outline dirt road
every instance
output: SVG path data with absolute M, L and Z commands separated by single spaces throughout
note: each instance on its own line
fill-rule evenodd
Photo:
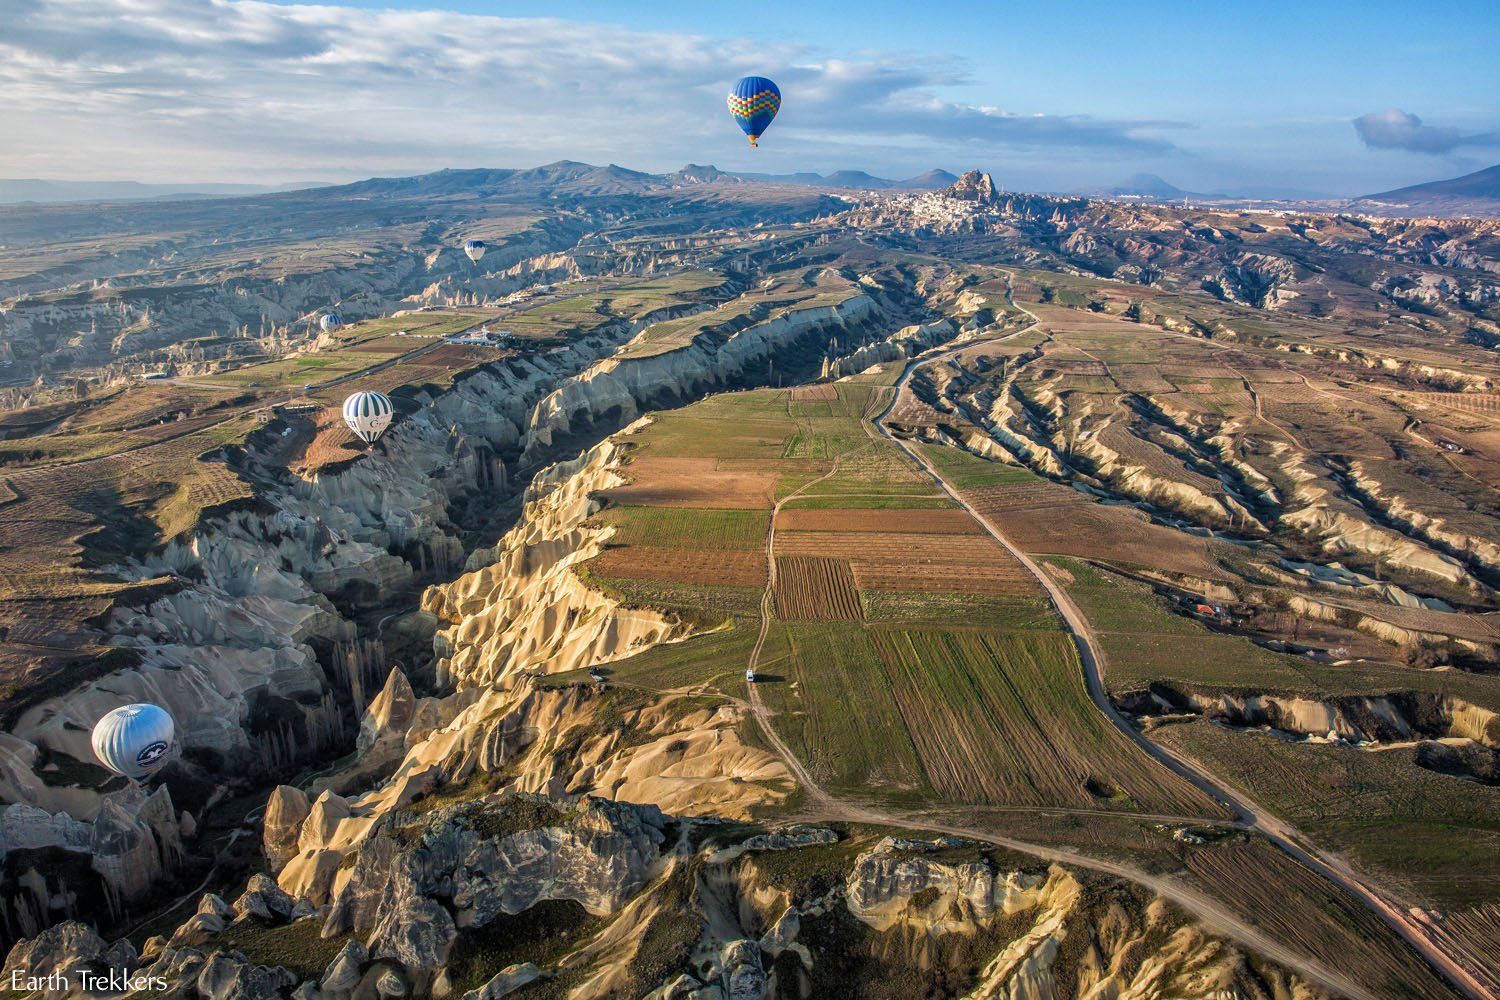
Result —
M 1090 624 L 1065 590 L 1028 555 L 1008 540 L 998 527 L 969 503 L 920 452 L 894 436 L 884 422 L 915 372 L 925 365 L 946 360 L 964 347 L 912 360 L 898 381 L 890 404 L 874 421 L 875 427 L 922 468 L 949 497 L 969 512 L 984 530 L 1016 558 L 1041 583 L 1074 636 L 1090 698 L 1111 723 L 1156 760 L 1235 812 L 1244 827 L 1259 833 L 1289 856 L 1362 900 L 1462 993 L 1483 1000 L 1500 1000 L 1500 996 L 1493 992 L 1410 917 L 1406 908 L 1374 888 L 1343 859 L 1314 848 L 1296 828 L 1265 810 L 1244 794 L 1221 783 L 1191 759 L 1149 739 L 1118 711 L 1108 696 L 1104 681 L 1104 656 Z M 1040 323 L 1039 317 L 1015 304 L 1034 321 L 1022 333 Z

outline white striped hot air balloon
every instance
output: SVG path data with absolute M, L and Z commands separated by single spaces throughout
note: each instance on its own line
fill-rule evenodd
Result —
M 371 444 L 380 437 L 393 421 L 394 407 L 389 397 L 377 391 L 359 391 L 347 397 L 343 405 L 343 416 L 346 423 L 356 436 L 367 444 Z
M 152 704 L 131 704 L 114 709 L 100 719 L 92 731 L 92 745 L 97 758 L 110 770 L 136 781 L 143 780 L 171 759 L 175 746 L 175 727 L 171 717 L 162 707 Z
M 471 261 L 478 263 L 484 255 L 487 248 L 484 241 L 476 239 L 469 239 L 464 244 L 463 249 L 465 253 Z
M 344 322 L 343 318 L 336 312 L 329 312 L 320 318 L 319 323 L 322 330 L 326 332 L 331 332 L 343 326 Z

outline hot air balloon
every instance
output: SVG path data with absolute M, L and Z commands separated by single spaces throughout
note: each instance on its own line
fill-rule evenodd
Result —
M 335 312 L 331 312 L 322 316 L 319 322 L 322 330 L 326 332 L 330 332 L 339 328 L 344 324 L 343 318 Z
M 111 710 L 99 720 L 92 731 L 92 745 L 98 759 L 109 769 L 136 781 L 143 780 L 170 759 L 175 746 L 175 728 L 171 716 L 162 708 L 153 704 L 131 704 Z
M 348 396 L 343 405 L 343 418 L 354 434 L 367 444 L 371 444 L 380 437 L 392 422 L 394 414 L 393 404 L 389 397 L 377 391 L 361 391 Z
M 479 262 L 487 249 L 484 241 L 476 239 L 470 239 L 465 241 L 463 248 L 465 253 L 472 262 Z
M 749 144 L 753 147 L 758 146 L 758 139 L 772 122 L 781 106 L 781 94 L 776 84 L 768 78 L 757 76 L 747 76 L 738 81 L 727 96 L 727 105 L 732 116 L 749 138 Z

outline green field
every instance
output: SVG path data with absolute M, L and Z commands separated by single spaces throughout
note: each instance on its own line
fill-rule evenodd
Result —
M 775 676 L 786 670 L 786 684 L 767 684 L 761 693 L 778 708 L 778 724 L 815 774 L 832 786 L 847 790 L 883 788 L 908 801 L 914 793 L 938 801 L 986 805 L 1044 805 L 1181 813 L 1217 818 L 1218 810 L 1198 793 L 1170 778 L 1103 719 L 1087 700 L 1071 641 L 1048 623 L 1041 629 L 1011 631 L 839 627 L 790 624 L 776 628 L 785 660 L 764 659 L 764 669 Z
M 610 544 L 690 548 L 706 548 L 763 549 L 769 522 L 769 512 L 758 510 L 663 507 L 633 505 L 607 509 L 601 516 L 602 522 L 617 529 L 610 539 Z
M 1416 765 L 1412 748 L 1373 751 L 1349 746 L 1291 742 L 1258 732 L 1234 732 L 1204 720 L 1154 727 L 1152 738 L 1200 760 L 1214 773 L 1299 827 L 1319 844 L 1352 858 L 1360 870 L 1372 873 L 1410 899 L 1444 908 L 1474 905 L 1500 896 L 1500 792 L 1464 779 L 1439 774 Z
M 960 492 L 992 486 L 1040 482 L 1040 478 L 1026 469 L 1007 465 L 977 456 L 957 448 L 929 445 L 919 445 L 920 451 L 927 459 L 954 488 Z
M 1074 579 L 1066 587 L 1099 635 L 1107 660 L 1106 681 L 1112 693 L 1137 690 L 1155 681 L 1198 689 L 1277 692 L 1330 697 L 1413 691 L 1449 696 L 1500 710 L 1500 684 L 1495 676 L 1455 670 L 1416 670 L 1371 661 L 1337 665 L 1271 651 L 1244 638 L 1215 632 L 1195 620 L 1173 612 L 1167 600 L 1155 594 L 1149 586 L 1072 558 L 1048 557 L 1044 561 L 1064 568 Z
M 1347 855 L 1410 898 L 1446 907 L 1471 905 L 1495 897 L 1500 888 L 1500 800 L 1494 789 L 1418 767 L 1412 748 L 1373 751 L 1349 746 L 1298 742 L 1255 731 L 1237 731 L 1200 719 L 1152 726 L 1150 737 L 1201 762 L 1205 768 L 1303 830 L 1318 844 Z M 1113 692 L 1136 690 L 1154 683 L 1200 692 L 1273 693 L 1325 698 L 1421 691 L 1494 706 L 1497 697 L 1494 677 L 1455 671 L 1424 671 L 1373 663 L 1334 665 L 1273 652 L 1239 637 L 1217 633 L 1176 613 L 1148 587 L 1073 559 L 1050 558 L 1074 577 L 1067 588 L 1096 629 L 1106 655 L 1106 681 Z

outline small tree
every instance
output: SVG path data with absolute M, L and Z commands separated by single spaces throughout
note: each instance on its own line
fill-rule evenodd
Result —
M 1421 638 L 1401 644 L 1398 653 L 1401 662 L 1408 666 L 1420 669 L 1429 669 L 1446 664 L 1448 660 L 1448 653 L 1442 644 L 1430 639 Z

